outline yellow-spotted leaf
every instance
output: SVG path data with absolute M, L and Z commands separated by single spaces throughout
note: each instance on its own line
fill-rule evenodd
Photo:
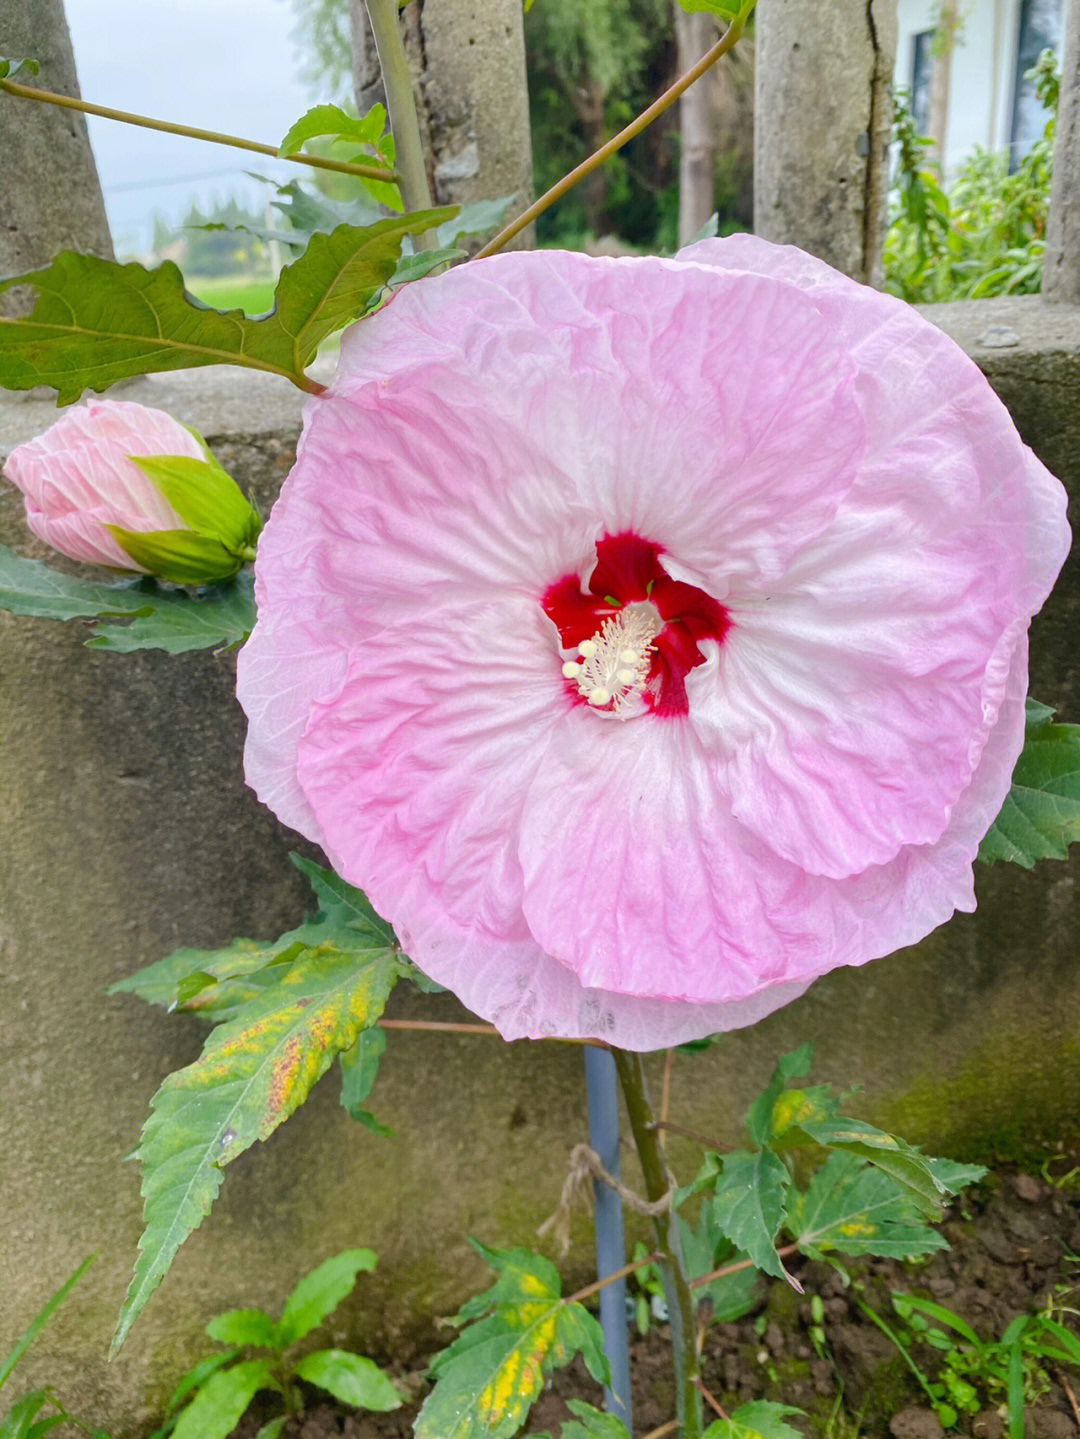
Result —
M 468 1325 L 450 1347 L 439 1355 L 430 1367 L 437 1384 L 417 1419 L 414 1432 L 418 1439 L 509 1439 L 520 1430 L 550 1371 L 568 1364 L 579 1351 L 596 1380 L 606 1382 L 609 1377 L 600 1325 L 580 1304 L 567 1302 L 561 1295 L 561 1280 L 551 1261 L 524 1249 L 501 1252 L 475 1245 L 499 1275 L 491 1289 L 465 1304 L 454 1321 Z
M 795 1196 L 788 1206 L 787 1226 L 802 1250 L 818 1254 L 835 1250 L 851 1255 L 875 1254 L 899 1259 L 910 1258 L 948 1247 L 946 1240 L 927 1224 L 909 1189 L 853 1153 L 836 1152 L 816 1172 L 805 1193 Z
M 244 1004 L 236 1017 L 211 1031 L 199 1060 L 169 1076 L 158 1091 L 137 1152 L 142 1165 L 146 1225 L 133 1278 L 112 1345 L 115 1353 L 147 1300 L 169 1268 L 178 1248 L 209 1212 L 222 1182 L 222 1168 L 257 1140 L 265 1139 L 300 1106 L 337 1054 L 354 1047 L 360 1034 L 379 1019 L 399 972 L 397 951 L 380 932 L 356 930 L 352 948 L 346 951 L 329 944 L 305 949 L 271 986 Z

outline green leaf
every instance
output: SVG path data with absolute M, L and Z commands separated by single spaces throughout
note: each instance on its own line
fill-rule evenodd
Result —
M 1007 859 L 1029 869 L 1040 859 L 1067 859 L 1069 845 L 1080 838 L 1080 726 L 1053 723 L 1053 709 L 1028 699 L 1025 744 L 1013 774 L 1011 788 L 1000 813 L 981 843 L 978 858 L 987 864 Z
M 822 1253 L 835 1249 L 850 1255 L 873 1254 L 900 1259 L 913 1257 L 949 1247 L 945 1238 L 924 1223 L 922 1212 L 906 1187 L 851 1153 L 835 1152 L 815 1174 L 804 1194 L 796 1195 L 788 1207 L 787 1227 L 802 1248 Z
M 255 1439 L 278 1439 L 290 1416 L 286 1414 L 271 1419 L 261 1426 L 256 1434 Z
M 310 109 L 291 126 L 281 143 L 278 153 L 284 158 L 298 153 L 308 139 L 327 136 L 347 139 L 374 147 L 386 132 L 386 109 L 378 103 L 364 116 L 359 118 L 350 115 L 338 106 L 331 104 L 321 104 Z
M 56 1402 L 51 1391 L 47 1388 L 32 1391 L 23 1396 L 11 1406 L 6 1415 L 0 1418 L 0 1439 L 29 1439 L 32 1425 L 45 1406 Z
M 714 1222 L 737 1248 L 744 1251 L 758 1269 L 785 1280 L 801 1293 L 801 1287 L 786 1270 L 776 1250 L 775 1237 L 785 1216 L 785 1200 L 790 1181 L 790 1174 L 780 1158 L 769 1149 L 755 1153 L 739 1151 L 724 1156 L 723 1168 L 710 1204 Z
M 309 389 L 303 373 L 325 338 L 363 314 L 375 293 L 394 275 L 405 234 L 428 231 L 452 216 L 452 207 L 382 220 L 366 227 L 340 226 L 329 234 L 314 235 L 302 255 L 282 270 L 275 293 L 274 310 L 267 316 L 252 319 L 239 310 L 223 312 L 206 307 L 185 292 L 181 272 L 170 261 L 151 271 L 136 263 L 121 264 L 65 250 L 46 269 L 0 280 L 0 293 L 16 284 L 36 287 L 39 296 L 31 316 L 0 319 L 0 386 L 18 390 L 44 384 L 56 387 L 60 404 L 76 400 L 86 387 L 101 392 L 120 379 L 151 372 L 230 363 L 284 376 Z
M 249 1345 L 275 1348 L 277 1337 L 276 1325 L 270 1315 L 257 1308 L 230 1310 L 216 1316 L 206 1325 L 205 1333 L 217 1342 L 235 1346 Z
M 35 75 L 40 72 L 40 65 L 37 59 L 31 58 L 8 58 L 0 57 L 0 79 L 7 78 L 13 79 L 21 73 Z
M 792 1406 L 766 1401 L 752 1401 L 733 1411 L 728 1419 L 715 1421 L 705 1432 L 701 1439 L 802 1439 L 801 1432 L 785 1422 L 785 1416 L 804 1412 Z
M 922 1213 L 933 1219 L 939 1219 L 943 1211 L 942 1196 L 948 1192 L 943 1181 L 936 1177 L 932 1164 L 916 1149 L 905 1142 L 863 1121 L 846 1118 L 835 1118 L 826 1120 L 800 1123 L 799 1128 L 813 1142 L 822 1146 L 853 1154 L 872 1163 L 906 1187 Z
M 738 17 L 741 8 L 737 0 L 678 0 L 683 9 L 689 13 L 709 13 L 714 14 L 723 19 L 730 21 Z
M 560 1439 L 633 1439 L 622 1419 L 614 1415 L 602 1412 L 581 1400 L 570 1399 L 566 1402 L 575 1419 L 562 1424 Z
M 435 233 L 439 246 L 455 246 L 464 235 L 470 237 L 484 235 L 502 225 L 514 200 L 515 195 L 507 195 L 493 199 L 464 202 L 456 216 L 440 225 Z
M 16 1366 L 35 1340 L 57 1311 L 97 1257 L 96 1252 L 84 1260 L 52 1295 L 18 1339 L 0 1366 L 0 1389 L 5 1384 Z
M 474 1241 L 474 1246 L 499 1273 L 493 1288 L 464 1305 L 454 1322 L 474 1321 L 430 1365 L 437 1384 L 416 1419 L 415 1439 L 508 1439 L 519 1431 L 548 1374 L 555 1368 L 565 1366 L 580 1351 L 592 1375 L 603 1383 L 610 1379 L 599 1324 L 581 1305 L 563 1300 L 558 1273 L 550 1262 L 528 1250 L 494 1251 Z
M 320 943 L 329 940 L 340 945 L 348 943 L 356 933 L 364 934 L 374 931 L 386 945 L 396 947 L 397 942 L 392 929 L 377 913 L 365 895 L 334 872 L 295 852 L 291 852 L 289 858 L 296 868 L 307 878 L 315 893 L 320 908 L 316 918 L 290 933 L 290 937 L 303 939 L 307 943 Z
M 277 1327 L 277 1344 L 283 1348 L 303 1337 L 328 1317 L 354 1288 L 358 1273 L 372 1270 L 377 1262 L 377 1255 L 369 1248 L 357 1248 L 340 1252 L 325 1261 L 302 1278 L 287 1300 Z
M 259 1389 L 280 1389 L 268 1358 L 242 1362 L 214 1373 L 200 1389 L 193 1401 L 181 1413 L 173 1433 L 173 1439 L 225 1439 L 237 1425 Z
M 211 1375 L 227 1365 L 240 1355 L 240 1349 L 233 1348 L 210 1356 L 196 1363 L 182 1378 L 170 1397 L 166 1409 L 166 1422 L 149 1439 L 164 1439 L 171 1433 L 176 1421 L 176 1412 L 189 1394 L 203 1385 Z
M 297 1377 L 321 1388 L 343 1403 L 374 1411 L 384 1412 L 401 1407 L 402 1397 L 388 1378 L 372 1360 L 342 1350 L 330 1349 L 315 1352 L 304 1357 L 296 1366 L 294 1372 Z
M 149 1003 L 196 1012 L 218 1013 L 222 988 L 233 980 L 245 981 L 238 988 L 228 991 L 227 1004 L 233 1005 L 253 996 L 282 977 L 277 966 L 293 962 L 306 946 L 291 941 L 283 948 L 280 941 L 269 944 L 238 938 L 231 945 L 217 951 L 182 948 L 110 986 L 106 993 L 133 993 Z
M 236 647 L 244 642 L 254 626 L 256 615 L 251 574 L 245 570 L 230 580 L 194 594 L 155 589 L 150 595 L 151 602 L 127 624 L 109 624 L 96 626 L 87 646 L 125 653 L 145 649 L 159 649 L 174 654 L 209 648 L 216 649 Z
M 339 1057 L 342 1080 L 341 1103 L 352 1118 L 384 1137 L 392 1136 L 393 1130 L 378 1122 L 365 1106 L 378 1074 L 379 1064 L 386 1047 L 386 1033 L 379 1026 L 363 1031 L 353 1048 L 343 1052 Z
M 212 1030 L 196 1063 L 168 1076 L 154 1098 L 138 1153 L 142 1163 L 146 1226 L 133 1278 L 111 1347 L 115 1354 L 142 1308 L 168 1269 L 180 1245 L 209 1212 L 222 1182 L 222 1168 L 257 1140 L 264 1139 L 300 1105 L 338 1052 L 353 1046 L 360 1032 L 378 1020 L 397 977 L 396 953 L 370 934 L 366 942 L 358 935 L 353 953 L 319 948 L 304 953 L 273 986 L 245 1007 L 241 1016 Z
M 774 1112 L 777 1102 L 791 1079 L 808 1074 L 812 1063 L 813 1053 L 813 1042 L 807 1042 L 794 1051 L 781 1057 L 767 1087 L 752 1106 L 747 1117 L 747 1128 L 751 1138 L 757 1145 L 767 1145 L 775 1135 Z
M 255 1435 L 255 1439 L 278 1439 L 290 1416 L 286 1414 L 271 1419 L 261 1426 Z
M 0 609 L 27 616 L 63 620 L 82 618 L 107 619 L 110 623 L 95 626 L 88 644 L 123 651 L 157 647 L 173 652 L 241 643 L 254 625 L 255 617 L 252 582 L 248 573 L 195 595 L 163 589 L 149 578 L 115 584 L 67 576 L 41 562 L 16 555 L 12 550 L 0 545 Z M 111 620 L 131 619 L 127 626 L 111 624 Z
M 681 1214 L 678 1219 L 683 1257 L 689 1279 L 696 1280 L 724 1265 L 732 1264 L 744 1257 L 733 1247 L 716 1224 L 712 1205 L 705 1204 L 701 1207 L 697 1228 L 693 1230 Z M 695 1288 L 697 1302 L 707 1299 L 712 1303 L 712 1320 L 718 1323 L 733 1322 L 748 1312 L 755 1300 L 759 1277 L 756 1267 L 749 1266 Z
M 964 1188 L 985 1178 L 988 1172 L 985 1166 L 974 1164 L 965 1164 L 943 1158 L 935 1158 L 927 1157 L 926 1162 L 936 1181 L 951 1195 L 957 1194 Z

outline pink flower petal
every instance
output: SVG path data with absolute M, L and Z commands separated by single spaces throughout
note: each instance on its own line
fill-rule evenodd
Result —
M 241 658 L 240 696 L 249 714 L 248 778 L 283 817 L 323 844 L 340 872 L 367 892 L 421 966 L 509 1036 L 560 1033 L 647 1048 L 754 1021 L 839 964 L 859 964 L 917 940 L 973 899 L 971 861 L 1006 792 L 1023 734 L 1027 623 L 1047 592 L 1067 547 L 1063 492 L 1024 447 L 974 365 L 906 306 L 848 282 L 807 257 L 745 238 L 693 247 L 677 260 L 596 261 L 551 253 L 497 257 L 412 286 L 346 335 L 332 391 L 309 407 L 299 460 L 259 544 L 259 624 Z M 677 658 L 685 703 L 620 709 L 577 688 L 574 650 L 621 608 L 588 588 L 604 536 L 630 536 L 717 623 L 661 636 Z M 541 609 L 555 586 L 561 597 L 562 636 Z M 624 603 L 651 605 L 631 581 Z

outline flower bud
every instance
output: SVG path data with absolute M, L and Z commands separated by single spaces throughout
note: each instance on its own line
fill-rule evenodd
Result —
M 210 453 L 200 437 L 163 412 L 129 402 L 99 401 L 70 409 L 47 433 L 11 451 L 2 473 L 23 492 L 28 526 L 37 536 L 63 554 L 80 561 L 151 574 L 177 584 L 197 585 L 224 580 L 252 558 L 262 520 L 233 480 Z

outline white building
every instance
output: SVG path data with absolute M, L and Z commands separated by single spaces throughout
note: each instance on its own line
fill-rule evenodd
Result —
M 1047 117 L 1024 74 L 1047 46 L 1060 51 L 1064 0 L 959 0 L 959 26 L 952 54 L 944 154 L 946 171 L 952 171 L 976 145 L 989 150 L 1012 149 L 1014 155 L 1023 154 L 1040 135 Z M 912 92 L 915 117 L 924 134 L 928 127 L 934 29 L 942 9 L 941 0 L 898 0 L 899 37 L 895 84 Z

